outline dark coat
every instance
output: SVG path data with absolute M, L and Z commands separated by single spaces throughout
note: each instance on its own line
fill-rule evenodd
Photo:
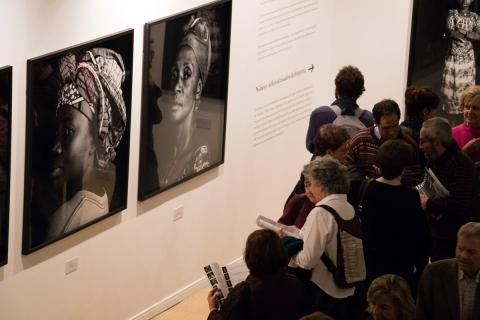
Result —
M 460 150 L 454 141 L 447 149 L 443 155 L 437 159 L 428 163 L 427 167 L 431 168 L 434 173 L 439 180 L 446 188 L 451 195 L 444 197 L 432 197 L 427 201 L 426 210 L 429 215 L 429 224 L 432 235 L 432 260 L 436 260 L 450 258 L 454 258 L 454 253 L 456 241 L 456 234 L 459 228 L 468 221 L 478 221 L 480 212 L 475 168 L 473 162 L 464 152 Z
M 455 259 L 449 259 L 447 260 L 441 260 L 428 265 L 425 269 L 420 282 L 417 299 L 415 320 L 459 320 L 459 312 L 460 308 L 459 303 L 458 278 L 458 267 Z M 473 319 L 480 319 L 480 303 L 476 303 L 474 309 Z M 477 286 L 476 297 L 480 297 L 480 286 Z
M 214 310 L 210 312 L 207 320 L 270 320 L 290 320 L 297 319 L 307 314 L 312 311 L 309 306 L 309 300 L 305 286 L 297 277 L 288 274 L 283 270 L 274 275 L 265 276 L 260 278 L 250 274 L 245 281 L 240 283 L 235 286 L 224 301 L 220 310 Z
M 375 278 L 384 274 L 396 274 L 407 280 L 413 289 L 417 287 L 417 280 L 428 262 L 429 248 L 429 241 L 427 221 L 425 214 L 422 210 L 418 191 L 402 185 L 394 186 L 372 180 L 366 191 L 362 203 L 361 217 L 362 221 L 363 245 L 367 270 L 367 279 L 369 284 Z M 419 274 L 414 273 L 415 269 Z

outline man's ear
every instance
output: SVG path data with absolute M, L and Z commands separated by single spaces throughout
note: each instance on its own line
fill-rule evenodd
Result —
M 433 147 L 438 147 L 442 146 L 441 142 L 437 139 L 432 139 L 431 143 L 435 146 Z
M 203 88 L 203 82 L 200 78 L 197 83 L 197 85 L 195 93 L 195 99 L 198 100 L 200 99 Z

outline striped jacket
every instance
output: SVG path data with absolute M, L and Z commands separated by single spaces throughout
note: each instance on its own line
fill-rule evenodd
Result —
M 367 176 L 373 178 L 378 178 L 378 176 L 373 169 L 373 165 L 376 164 L 376 158 L 378 149 L 385 140 L 379 139 L 375 136 L 374 129 L 374 125 L 372 127 L 362 130 L 352 137 L 347 146 L 346 161 L 347 165 L 354 167 L 361 175 L 363 177 Z M 398 138 L 403 140 L 412 145 L 416 153 L 415 157 L 416 161 L 410 166 L 406 167 L 402 175 L 402 184 L 409 186 L 416 186 L 423 180 L 423 171 L 420 165 L 417 143 L 407 133 L 400 131 Z

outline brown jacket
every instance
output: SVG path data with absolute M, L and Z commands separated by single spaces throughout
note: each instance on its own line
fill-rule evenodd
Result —
M 439 260 L 429 265 L 425 269 L 421 279 L 418 291 L 415 319 L 418 320 L 460 320 L 460 312 L 458 282 L 458 268 L 456 259 Z M 474 312 L 472 319 L 480 319 L 480 303 L 475 303 Z M 480 284 L 477 284 L 476 296 L 476 300 L 480 302 Z

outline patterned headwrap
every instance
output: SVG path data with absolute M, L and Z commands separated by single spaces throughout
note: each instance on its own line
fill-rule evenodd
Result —
M 205 84 L 208 74 L 210 68 L 211 58 L 211 45 L 210 32 L 207 20 L 201 17 L 196 18 L 192 16 L 184 32 L 184 37 L 180 43 L 179 47 L 186 46 L 190 47 L 193 51 L 198 65 L 199 66 L 200 76 L 204 84 Z
M 115 150 L 122 138 L 126 125 L 127 118 L 126 113 L 126 106 L 122 94 L 121 85 L 125 79 L 125 69 L 121 55 L 112 50 L 105 48 L 93 48 L 79 57 L 69 53 L 60 59 L 59 68 L 64 85 L 60 90 L 57 110 L 63 106 L 73 107 L 83 114 L 91 121 L 97 120 L 97 132 L 101 147 L 97 152 L 97 161 L 100 168 L 104 167 L 114 159 L 116 155 Z

